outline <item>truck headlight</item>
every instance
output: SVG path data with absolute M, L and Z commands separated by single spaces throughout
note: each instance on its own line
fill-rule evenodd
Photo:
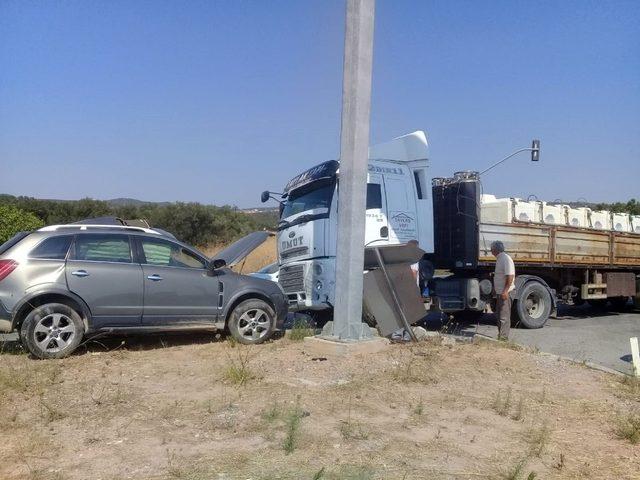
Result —
M 322 265 L 318 264 L 315 264 L 314 267 L 314 271 L 315 275 L 320 276 L 323 272 L 323 270 Z
M 320 291 L 321 290 L 323 289 L 323 285 L 322 281 L 318 280 L 315 285 L 316 290 Z

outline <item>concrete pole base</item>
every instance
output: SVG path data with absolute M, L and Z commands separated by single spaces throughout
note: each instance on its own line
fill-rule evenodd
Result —
M 390 343 L 386 338 L 380 337 L 374 337 L 369 339 L 357 341 L 343 341 L 339 340 L 335 337 L 306 337 L 304 340 L 303 349 L 304 353 L 313 357 L 343 357 L 356 355 L 377 353 L 389 349 Z

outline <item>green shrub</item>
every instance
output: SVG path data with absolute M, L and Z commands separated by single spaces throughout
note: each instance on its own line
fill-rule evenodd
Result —
M 0 204 L 0 244 L 5 242 L 19 232 L 33 230 L 42 227 L 43 223 L 38 217 L 31 213 L 20 209 L 12 205 L 4 205 Z

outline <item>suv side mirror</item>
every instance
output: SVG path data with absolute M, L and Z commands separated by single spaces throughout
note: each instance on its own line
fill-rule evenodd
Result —
M 265 203 L 269 200 L 270 196 L 270 192 L 268 191 L 263 191 L 261 195 L 261 202 L 264 203 Z
M 226 261 L 223 259 L 215 259 L 211 261 L 210 261 L 208 267 L 210 271 L 213 271 L 222 268 L 226 265 Z

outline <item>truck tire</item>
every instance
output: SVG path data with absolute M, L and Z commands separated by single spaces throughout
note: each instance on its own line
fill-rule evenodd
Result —
M 552 299 L 549 290 L 543 285 L 536 281 L 531 281 L 526 283 L 519 293 L 518 298 L 513 307 L 512 321 L 515 320 L 515 326 L 521 326 L 532 329 L 541 328 L 545 325 L 551 313 L 552 307 Z

